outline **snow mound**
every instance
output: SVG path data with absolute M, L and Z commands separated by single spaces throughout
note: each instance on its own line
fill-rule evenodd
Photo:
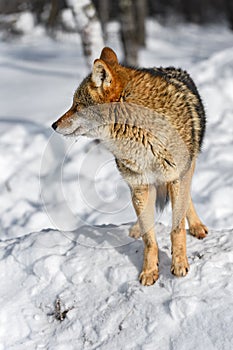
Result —
M 233 271 L 233 231 L 211 231 L 205 240 L 199 241 L 188 235 L 188 258 L 191 266 L 189 275 L 184 278 L 176 278 L 170 272 L 170 246 L 169 229 L 162 225 L 157 225 L 156 230 L 158 234 L 160 265 L 160 276 L 158 282 L 150 287 L 142 287 L 138 281 L 138 276 L 142 265 L 143 249 L 142 241 L 136 241 L 130 238 L 125 241 L 130 225 L 110 226 L 83 227 L 71 232 L 61 232 L 49 229 L 6 241 L 0 243 L 0 271 L 7 278 L 0 291 L 2 317 L 0 331 L 4 337 L 1 348 L 22 350 L 26 348 L 35 349 L 117 349 L 168 349 L 231 349 L 233 345 L 232 313 L 233 301 L 232 297 L 233 283 L 232 277 Z M 64 320 L 59 319 L 55 304 L 59 299 Z
M 18 32 L 26 34 L 29 34 L 33 30 L 35 25 L 35 21 L 33 16 L 31 12 L 27 11 L 26 11 L 19 14 L 19 17 L 16 23 L 15 24 L 15 28 Z

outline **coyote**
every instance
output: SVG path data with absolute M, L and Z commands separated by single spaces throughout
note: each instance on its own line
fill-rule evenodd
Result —
M 92 72 L 83 81 L 75 92 L 71 108 L 51 126 L 60 134 L 76 136 L 83 135 L 99 139 L 114 155 L 118 169 L 130 188 L 132 196 L 132 200 L 138 219 L 130 231 L 130 236 L 136 238 L 142 237 L 144 244 L 144 259 L 142 271 L 139 277 L 140 282 L 144 285 L 152 285 L 159 277 L 158 260 L 158 247 L 154 232 L 155 218 L 155 203 L 162 210 L 170 198 L 172 209 L 172 226 L 171 233 L 172 257 L 171 272 L 177 276 L 184 276 L 188 273 L 189 265 L 186 253 L 186 240 L 185 219 L 187 219 L 190 233 L 200 239 L 206 237 L 208 230 L 198 217 L 190 193 L 190 186 L 197 156 L 200 151 L 205 131 L 206 118 L 201 98 L 193 81 L 187 72 L 173 67 L 163 68 L 135 68 L 119 64 L 117 56 L 112 49 L 105 47 L 102 51 L 100 58 L 94 61 Z

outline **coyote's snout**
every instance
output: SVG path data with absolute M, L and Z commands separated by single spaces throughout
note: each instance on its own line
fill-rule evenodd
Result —
M 75 92 L 71 108 L 51 126 L 55 131 L 63 135 L 83 135 L 99 139 L 115 156 L 117 167 L 131 189 L 133 203 L 138 219 L 137 223 L 131 228 L 130 236 L 136 238 L 142 237 L 145 245 L 143 268 L 139 278 L 143 285 L 152 285 L 158 278 L 158 246 L 155 238 L 154 225 L 154 203 L 163 208 L 169 198 L 172 206 L 172 229 L 171 233 L 172 251 L 172 259 L 171 272 L 177 276 L 185 276 L 189 270 L 189 266 L 186 254 L 186 241 L 185 218 L 188 222 L 190 234 L 198 238 L 204 238 L 209 230 L 202 223 L 196 213 L 190 194 L 190 185 L 195 166 L 195 162 L 201 147 L 205 131 L 205 115 L 203 105 L 197 89 L 193 81 L 187 72 L 171 67 L 165 68 L 137 69 L 120 65 L 114 51 L 107 47 L 102 50 L 100 58 L 95 60 L 91 74 L 86 77 Z

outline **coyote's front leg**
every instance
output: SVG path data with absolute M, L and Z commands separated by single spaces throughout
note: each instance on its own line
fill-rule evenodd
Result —
M 159 275 L 158 266 L 158 247 L 157 243 L 155 239 L 154 224 L 154 215 L 156 194 L 156 190 L 154 186 L 146 185 L 141 185 L 143 186 L 131 187 L 132 195 L 132 199 L 135 210 L 138 217 L 138 222 L 140 227 L 141 235 L 145 245 L 144 252 L 144 257 L 143 268 L 141 273 L 139 277 L 140 282 L 144 285 L 150 285 L 154 284 L 157 279 Z

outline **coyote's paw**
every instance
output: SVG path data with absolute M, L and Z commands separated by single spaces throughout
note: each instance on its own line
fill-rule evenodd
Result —
M 140 281 L 142 285 L 147 286 L 153 285 L 157 280 L 159 276 L 159 273 L 158 268 L 155 268 L 155 269 L 151 271 L 147 270 L 143 270 L 140 275 L 139 277 L 139 281 Z
M 172 259 L 172 263 L 171 270 L 172 274 L 173 274 L 178 277 L 186 276 L 189 270 L 189 266 L 188 262 L 187 257 L 173 257 Z
M 201 223 L 197 223 L 197 224 L 191 226 L 189 229 L 190 234 L 199 239 L 202 239 L 206 237 L 208 233 L 208 229 L 205 225 Z
M 139 239 L 141 236 L 139 224 L 137 221 L 130 229 L 129 234 L 130 237 L 137 239 Z

